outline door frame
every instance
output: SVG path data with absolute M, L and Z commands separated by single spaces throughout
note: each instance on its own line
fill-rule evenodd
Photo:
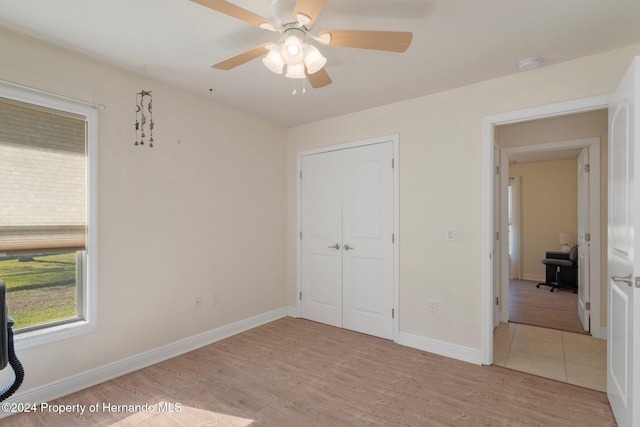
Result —
M 507 112 L 483 117 L 482 168 L 482 222 L 483 226 L 482 239 L 482 335 L 481 339 L 482 357 L 482 363 L 490 366 L 493 362 L 493 318 L 495 298 L 493 288 L 493 277 L 498 273 L 493 271 L 493 238 L 496 232 L 494 225 L 494 183 L 496 167 L 493 148 L 495 142 L 494 127 L 498 125 L 510 124 L 538 119 L 547 118 L 602 109 L 608 109 L 608 104 L 611 94 L 602 95 Z
M 400 238 L 399 233 L 399 134 L 393 134 L 384 136 L 319 147 L 314 149 L 305 150 L 297 152 L 296 183 L 296 222 L 296 301 L 300 301 L 301 285 L 301 243 L 302 203 L 301 190 L 302 157 L 304 156 L 354 148 L 381 143 L 391 143 L 393 148 L 393 233 L 394 237 L 393 254 L 393 308 L 394 312 L 393 321 L 393 341 L 398 343 L 399 331 L 399 245 Z M 300 318 L 300 304 L 296 302 L 295 314 Z
M 589 180 L 589 231 L 591 235 L 590 268 L 590 294 L 591 308 L 590 313 L 591 325 L 590 330 L 594 338 L 605 338 L 607 329 L 602 327 L 601 310 L 601 237 L 601 222 L 600 207 L 601 203 L 600 188 L 601 168 L 600 157 L 600 137 L 578 139 L 501 149 L 500 164 L 501 213 L 495 217 L 500 217 L 500 236 L 505 236 L 500 241 L 502 258 L 500 263 L 501 267 L 500 276 L 501 290 L 500 299 L 501 303 L 500 312 L 500 322 L 507 322 L 509 318 L 509 311 L 510 305 L 508 284 L 509 280 L 508 241 L 506 237 L 508 234 L 507 225 L 505 220 L 508 208 L 507 203 L 509 156 L 513 154 L 532 153 L 581 148 L 589 148 L 589 162 L 591 166 Z

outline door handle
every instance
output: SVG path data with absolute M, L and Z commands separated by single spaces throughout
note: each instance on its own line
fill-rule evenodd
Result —
M 354 248 L 349 245 L 350 244 L 345 244 L 344 246 L 344 250 L 346 250 L 346 251 L 354 249 Z
M 627 276 L 611 276 L 611 279 L 618 282 L 622 282 L 626 283 L 629 287 L 633 286 L 632 274 L 631 273 Z
M 328 248 L 339 250 L 340 248 L 340 246 L 337 242 L 336 244 L 332 246 L 328 246 Z

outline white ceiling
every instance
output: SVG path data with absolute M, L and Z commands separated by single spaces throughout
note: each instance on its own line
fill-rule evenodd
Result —
M 268 41 L 276 41 L 279 36 L 186 0 L 0 0 L 0 25 L 13 29 L 160 81 L 164 81 L 227 106 L 288 127 L 425 95 L 518 72 L 517 61 L 530 56 L 542 56 L 544 66 L 595 53 L 640 42 L 640 0 L 330 0 L 314 26 L 313 34 L 323 29 L 344 29 L 410 31 L 415 35 L 412 44 L 404 54 L 325 46 L 318 46 L 328 60 L 326 68 L 334 84 L 315 90 L 307 83 L 305 95 L 301 94 L 301 80 L 297 81 L 298 95 L 292 95 L 294 81 L 271 72 L 257 59 L 230 71 L 215 70 L 209 66 Z M 271 19 L 266 0 L 229 0 L 234 4 Z

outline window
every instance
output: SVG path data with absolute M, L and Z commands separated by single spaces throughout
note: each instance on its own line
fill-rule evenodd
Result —
M 0 197 L 0 278 L 7 284 L 7 298 L 10 316 L 14 318 L 16 339 L 23 347 L 85 332 L 93 328 L 95 284 L 95 205 L 92 201 L 95 191 L 95 155 L 97 114 L 95 108 L 80 102 L 6 83 L 0 83 Z

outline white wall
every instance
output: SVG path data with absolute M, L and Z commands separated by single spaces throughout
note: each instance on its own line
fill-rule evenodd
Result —
M 51 46 L 3 31 L 0 35 L 0 78 L 71 97 L 106 105 L 106 109 L 99 112 L 99 192 L 98 327 L 95 333 L 48 345 L 17 351 L 26 371 L 25 381 L 20 392 L 189 337 L 236 321 L 284 307 L 286 303 L 285 285 L 286 185 L 286 129 L 215 104 L 208 100 Z M 141 89 L 153 91 L 155 148 L 134 147 L 135 133 L 134 127 L 136 95 Z M 195 311 L 195 295 L 203 296 L 203 308 Z M 219 303 L 212 307 L 210 297 L 213 292 L 218 294 Z
M 529 162 L 509 165 L 509 176 L 521 176 L 521 218 L 522 277 L 526 280 L 546 281 L 546 269 L 540 260 L 545 257 L 546 251 L 560 251 L 562 246 L 559 241 L 559 233 L 564 232 L 571 233 L 577 240 L 578 206 L 578 167 L 576 159 L 564 159 L 547 161 Z
M 638 48 L 636 45 L 440 93 L 293 128 L 289 133 L 288 158 L 288 300 L 290 305 L 296 305 L 295 243 L 296 151 L 394 133 L 400 135 L 400 285 L 399 316 L 401 332 L 436 341 L 481 350 L 482 311 L 481 307 L 482 207 L 482 143 L 483 117 L 536 106 L 609 93 L 614 90 Z M 456 243 L 445 242 L 445 230 L 451 227 L 460 227 L 463 241 Z M 438 313 L 428 312 L 428 299 L 438 299 Z

